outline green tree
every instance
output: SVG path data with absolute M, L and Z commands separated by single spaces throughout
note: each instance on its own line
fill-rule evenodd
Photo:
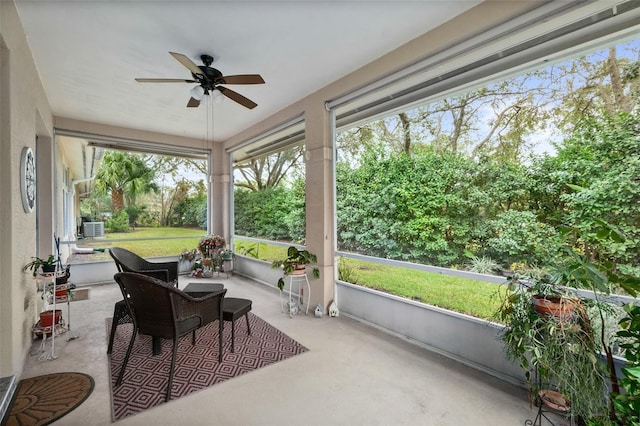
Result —
M 297 146 L 292 148 L 286 149 L 267 156 L 249 160 L 236 166 L 235 170 L 237 170 L 244 179 L 236 179 L 234 183 L 235 187 L 248 189 L 252 191 L 259 191 L 268 188 L 274 188 L 282 185 L 293 172 L 300 171 L 303 146 Z
M 629 272 L 640 273 L 638 265 L 640 261 L 640 214 L 638 208 L 640 203 L 640 117 L 638 113 L 633 114 L 621 113 L 611 117 L 606 116 L 599 119 L 588 118 L 579 123 L 573 136 L 564 142 L 558 155 L 559 159 L 570 157 L 572 161 L 564 163 L 568 173 L 579 176 L 571 192 L 563 195 L 567 208 L 565 219 L 567 224 L 577 229 L 579 237 L 576 242 L 592 260 L 608 260 Z M 601 219 L 620 230 L 627 238 L 623 241 L 615 242 L 605 245 L 597 244 Z
M 550 75 L 556 76 L 557 91 L 561 96 L 561 102 L 553 112 L 557 126 L 562 129 L 571 129 L 584 118 L 596 118 L 606 116 L 611 116 L 621 113 L 630 113 L 637 107 L 640 96 L 640 51 L 637 40 L 612 46 L 555 66 L 550 71 Z
M 153 182 L 155 175 L 154 171 L 148 166 L 140 155 L 127 153 L 119 151 L 107 151 L 104 155 L 99 169 L 96 175 L 96 187 L 105 193 L 110 193 L 112 202 L 111 208 L 113 213 L 125 210 L 125 195 L 126 193 L 130 205 L 134 205 L 137 195 L 157 190 L 157 186 Z
M 174 209 L 175 223 L 180 226 L 193 227 L 197 227 L 202 229 L 206 229 L 207 203 L 207 198 L 206 187 L 204 186 L 204 182 L 200 181 L 184 198 L 177 202 Z

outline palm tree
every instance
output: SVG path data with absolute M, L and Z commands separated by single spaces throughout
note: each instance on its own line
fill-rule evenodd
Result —
M 104 156 L 99 170 L 96 176 L 96 187 L 107 193 L 111 192 L 112 206 L 112 212 L 122 211 L 125 207 L 125 195 L 126 195 L 129 206 L 135 205 L 137 195 L 157 190 L 157 186 L 153 181 L 155 174 L 147 165 L 139 155 L 116 151 L 107 151 Z

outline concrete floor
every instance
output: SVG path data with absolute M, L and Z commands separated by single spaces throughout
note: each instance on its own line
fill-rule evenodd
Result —
M 425 425 L 520 425 L 535 416 L 535 410 L 529 406 L 526 391 L 449 360 L 397 337 L 391 336 L 345 317 L 315 319 L 312 314 L 289 317 L 281 312 L 277 290 L 238 276 L 212 280 L 224 283 L 229 297 L 242 297 L 253 299 L 253 312 L 309 348 L 309 352 L 216 385 L 210 388 L 118 421 L 120 425 Z M 95 380 L 95 390 L 83 404 L 54 425 L 108 425 L 111 421 L 111 405 L 108 379 L 107 338 L 104 319 L 112 316 L 113 304 L 122 298 L 116 283 L 90 287 L 89 300 L 71 302 L 71 332 L 57 336 L 55 343 L 57 359 L 41 362 L 36 354 L 26 359 L 23 378 L 55 372 L 76 371 L 90 374 Z M 180 289 L 193 279 L 181 277 Z M 71 333 L 79 335 L 78 339 L 67 341 Z M 63 305 L 63 314 L 67 321 L 67 309 Z M 36 351 L 39 345 L 36 340 L 32 349 Z

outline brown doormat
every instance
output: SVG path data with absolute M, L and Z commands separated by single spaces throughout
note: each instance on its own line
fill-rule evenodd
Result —
M 59 419 L 73 410 L 86 400 L 92 392 L 94 387 L 94 381 L 92 377 L 83 373 L 71 372 L 64 372 L 38 376 L 21 380 L 18 385 L 7 414 L 2 422 L 2 426 L 16 426 L 47 425 Z

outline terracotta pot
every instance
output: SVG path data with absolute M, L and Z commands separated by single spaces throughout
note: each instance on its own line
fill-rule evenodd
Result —
M 40 315 L 40 326 L 44 328 L 45 327 L 51 327 L 55 323 L 55 324 L 59 323 L 62 315 L 62 310 L 55 310 L 55 322 L 54 321 L 54 315 L 52 309 L 47 311 L 43 311 Z
M 302 275 L 306 273 L 306 265 L 302 264 L 297 264 L 294 269 L 290 274 L 291 275 Z
M 213 259 L 209 258 L 205 258 L 202 260 L 202 264 L 205 266 L 209 266 L 213 265 Z
M 570 402 L 566 397 L 560 393 L 552 390 L 539 390 L 539 396 L 542 402 L 546 405 L 554 410 L 561 412 L 569 412 Z
M 536 311 L 541 314 L 562 318 L 570 317 L 574 309 L 574 304 L 568 299 L 557 296 L 545 296 L 534 295 L 532 298 L 532 302 Z

